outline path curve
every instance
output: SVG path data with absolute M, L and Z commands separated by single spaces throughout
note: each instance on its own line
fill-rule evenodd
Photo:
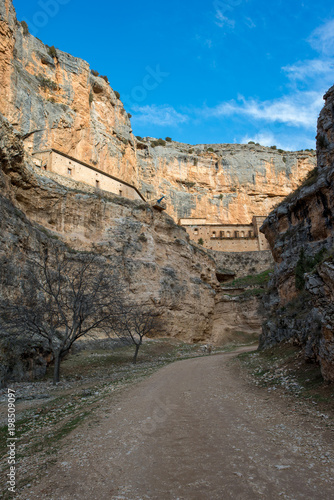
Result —
M 282 499 L 334 499 L 334 464 L 330 460 L 334 450 L 332 434 L 319 417 L 304 415 L 287 399 L 269 395 L 266 391 L 253 387 L 239 376 L 229 362 L 232 354 L 225 354 L 180 361 L 164 367 L 144 381 L 122 392 L 112 404 L 105 404 L 100 413 L 100 419 L 75 431 L 58 461 L 38 483 L 25 491 L 20 498 L 31 499 L 42 498 L 62 500 L 73 499 L 149 500 Z

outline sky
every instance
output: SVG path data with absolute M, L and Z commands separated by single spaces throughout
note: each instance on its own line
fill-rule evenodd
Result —
M 212 0 L 126 1 L 99 0 L 98 4 L 81 0 L 13 0 L 18 19 L 28 23 L 31 32 L 45 43 L 88 61 L 91 68 L 108 77 L 112 88 L 120 93 L 127 111 L 132 114 L 131 123 L 135 135 L 169 138 L 190 144 L 207 143 L 246 143 L 251 141 L 288 150 L 310 149 L 315 147 L 317 117 L 323 105 L 323 95 L 334 83 L 334 2 L 327 0 L 276 0 L 272 2 L 261 0 Z

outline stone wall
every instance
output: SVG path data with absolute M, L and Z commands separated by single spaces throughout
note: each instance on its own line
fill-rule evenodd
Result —
M 210 252 L 217 264 L 218 268 L 227 270 L 233 272 L 236 278 L 258 274 L 274 267 L 274 260 L 271 251 L 267 250 L 268 251 L 257 252 L 245 252 L 241 253 L 235 252 L 226 252 L 212 251 Z
M 203 241 L 202 245 L 206 248 L 214 251 L 235 252 L 240 252 L 261 251 L 269 249 L 269 245 L 266 239 L 259 229 L 266 217 L 253 217 L 253 224 L 240 224 L 236 225 L 230 224 L 211 224 L 203 223 L 201 219 L 180 219 L 179 222 L 187 231 L 191 239 L 196 242 Z
M 142 200 L 143 198 L 135 187 L 131 185 L 113 177 L 108 174 L 103 172 L 96 168 L 54 150 L 50 150 L 33 153 L 33 159 L 34 163 L 41 168 L 43 172 L 46 171 L 56 173 L 66 178 L 70 178 L 77 182 L 82 182 L 90 185 L 98 189 L 116 194 L 132 200 Z

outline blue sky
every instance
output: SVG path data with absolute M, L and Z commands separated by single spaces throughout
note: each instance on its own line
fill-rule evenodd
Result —
M 161 137 L 169 136 L 178 141 L 190 143 L 226 143 L 254 141 L 291 150 L 315 147 L 316 121 L 323 103 L 322 96 L 334 82 L 334 3 L 328 0 L 311 1 L 279 0 L 272 2 L 261 0 L 191 0 L 160 2 L 151 0 L 119 2 L 100 0 L 97 4 L 83 0 L 14 0 L 18 19 L 27 21 L 33 34 L 48 44 L 87 60 L 93 69 L 108 77 L 112 87 L 119 92 L 128 112 L 133 115 L 131 121 L 135 135 Z

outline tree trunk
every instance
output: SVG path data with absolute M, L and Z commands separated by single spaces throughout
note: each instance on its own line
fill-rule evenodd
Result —
M 53 385 L 56 385 L 60 380 L 60 367 L 61 357 L 59 353 L 57 353 L 56 355 L 55 353 L 54 366 Z
M 133 360 L 133 364 L 136 364 L 137 360 L 138 352 L 139 352 L 140 344 L 136 344 L 136 348 Z

